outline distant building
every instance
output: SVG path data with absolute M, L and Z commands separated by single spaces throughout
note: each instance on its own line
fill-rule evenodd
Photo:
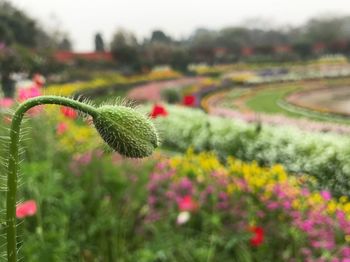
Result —
M 214 56 L 217 58 L 221 58 L 225 56 L 229 53 L 227 48 L 221 47 L 216 47 L 218 48 L 214 48 Z
M 313 53 L 319 54 L 317 53 L 323 53 L 325 51 L 326 47 L 326 45 L 322 42 L 318 42 L 314 44 L 313 43 L 312 49 Z
M 250 47 L 243 47 L 241 50 L 241 55 L 244 56 L 250 56 L 254 54 L 254 49 Z
M 286 45 L 278 45 L 273 47 L 275 48 L 273 48 L 275 53 L 280 54 L 284 54 L 293 52 L 292 51 L 292 49 L 290 45 L 284 44 Z

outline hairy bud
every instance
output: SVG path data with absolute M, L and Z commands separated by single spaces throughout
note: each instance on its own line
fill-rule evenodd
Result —
M 131 108 L 124 106 L 116 106 L 106 105 L 96 109 L 98 114 L 94 117 L 93 121 L 96 128 L 105 142 L 113 149 L 123 155 L 128 157 L 139 158 L 145 157 L 151 155 L 154 150 L 158 145 L 159 142 L 157 132 L 152 122 L 143 114 Z

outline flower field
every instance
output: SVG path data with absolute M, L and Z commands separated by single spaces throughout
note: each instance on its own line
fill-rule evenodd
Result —
M 247 121 L 236 116 L 231 119 L 209 115 L 195 107 L 197 103 L 195 94 L 210 85 L 219 85 L 217 79 L 195 82 L 180 79 L 169 82 L 176 86 L 180 85 L 182 98 L 174 106 L 164 103 L 158 84 L 137 85 L 143 82 L 179 77 L 174 73 L 155 76 L 147 75 L 132 77 L 115 76 L 70 84 L 59 84 L 45 88 L 33 86 L 17 90 L 17 100 L 1 99 L 1 149 L 1 159 L 7 158 L 8 130 L 13 119 L 11 110 L 20 102 L 46 94 L 76 95 L 85 91 L 127 84 L 157 90 L 153 93 L 145 91 L 146 101 L 156 97 L 156 103 L 137 106 L 137 110 L 149 116 L 159 132 L 161 147 L 151 156 L 143 160 L 127 159 L 107 149 L 93 125 L 93 119 L 67 106 L 41 105 L 28 111 L 23 129 L 19 196 L 16 211 L 20 256 L 26 261 L 245 261 L 350 261 L 350 203 L 349 199 L 350 155 L 350 140 L 344 135 L 348 132 L 339 125 L 340 132 L 320 133 L 327 123 L 319 123 L 322 127 L 299 128 L 294 122 L 285 126 L 269 125 L 265 122 Z M 2 216 L 1 231 L 5 234 L 6 227 Z M 5 209 L 5 197 L 1 197 L 1 209 Z M 5 173 L 6 163 L 1 173 Z

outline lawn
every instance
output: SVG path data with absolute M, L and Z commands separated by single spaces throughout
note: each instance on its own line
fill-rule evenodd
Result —
M 261 112 L 271 114 L 284 114 L 288 116 L 297 117 L 301 116 L 299 114 L 293 113 L 283 108 L 279 105 L 279 101 L 283 100 L 286 95 L 293 91 L 297 90 L 299 88 L 296 86 L 289 86 L 285 87 L 271 88 L 260 90 L 262 91 L 257 91 L 255 95 L 251 97 L 246 101 L 246 105 L 253 110 L 257 112 Z

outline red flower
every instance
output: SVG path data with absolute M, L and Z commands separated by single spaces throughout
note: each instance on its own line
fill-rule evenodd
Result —
M 192 199 L 193 198 L 189 195 L 186 195 L 178 201 L 178 206 L 180 211 L 187 211 L 192 212 L 198 209 L 198 203 Z
M 32 216 L 36 214 L 37 208 L 36 202 L 33 200 L 29 200 L 19 204 L 16 208 L 16 217 L 19 218 L 24 218 L 28 216 Z
M 155 104 L 153 107 L 152 111 L 150 115 L 153 118 L 157 118 L 159 116 L 164 116 L 164 117 L 168 115 L 168 113 L 165 108 L 161 105 L 159 105 Z
M 61 107 L 61 113 L 67 117 L 72 119 L 76 119 L 78 115 L 78 113 L 73 109 L 69 107 Z
M 186 95 L 188 96 L 184 96 L 183 99 L 183 105 L 188 106 L 194 106 L 196 101 L 196 100 L 195 96 L 191 95 Z
M 248 230 L 253 233 L 254 233 L 253 237 L 250 240 L 250 244 L 253 246 L 257 247 L 261 245 L 263 243 L 264 239 L 264 231 L 262 227 L 253 226 Z

